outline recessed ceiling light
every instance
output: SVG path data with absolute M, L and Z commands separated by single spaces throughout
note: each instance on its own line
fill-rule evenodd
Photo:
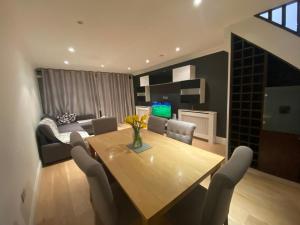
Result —
M 181 50 L 180 47 L 176 47 L 175 51 L 176 49 L 176 52 L 179 52 Z
M 101 68 L 104 68 L 104 65 L 102 63 Z
M 147 64 L 151 62 L 150 61 L 149 59 L 146 59 L 146 62 Z
M 193 3 L 195 7 L 198 7 L 202 2 L 202 0 L 194 0 L 194 2 Z
M 65 59 L 64 64 L 68 65 L 69 63 L 70 62 L 66 60 Z
M 69 52 L 74 53 L 75 51 L 76 50 L 72 47 L 69 47 L 68 50 Z
M 131 69 L 131 67 L 128 67 L 129 72 Z

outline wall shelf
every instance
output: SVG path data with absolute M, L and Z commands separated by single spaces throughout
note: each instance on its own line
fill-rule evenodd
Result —
M 205 89 L 206 83 L 205 79 L 199 78 L 197 79 L 189 80 L 174 82 L 170 82 L 157 84 L 153 84 L 148 86 L 140 86 L 138 92 L 136 92 L 136 96 L 142 98 L 140 97 L 144 97 L 144 102 L 150 102 L 151 100 L 150 96 L 151 91 L 151 87 L 155 87 L 159 86 L 168 85 L 179 84 L 180 86 L 180 91 L 178 94 L 180 97 L 182 103 L 188 102 L 191 101 L 195 102 L 199 102 L 200 104 L 205 103 Z M 151 80 L 151 75 L 149 78 L 150 82 Z

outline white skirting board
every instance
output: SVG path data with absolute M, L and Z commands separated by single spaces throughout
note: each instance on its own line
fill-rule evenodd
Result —
M 38 165 L 36 174 L 35 179 L 34 187 L 33 191 L 33 195 L 32 200 L 30 212 L 29 225 L 34 225 L 34 221 L 35 215 L 36 206 L 38 194 L 39 184 L 41 169 L 41 160 Z
M 227 138 L 216 136 L 216 143 L 219 144 L 227 145 L 228 143 L 228 142 Z

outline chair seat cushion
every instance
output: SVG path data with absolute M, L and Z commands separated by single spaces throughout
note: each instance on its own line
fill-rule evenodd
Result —
M 202 208 L 207 191 L 208 190 L 200 185 L 198 185 L 195 189 L 190 192 L 190 193 L 174 206 L 169 211 L 166 216 L 167 216 L 168 220 L 172 222 L 172 224 L 179 225 L 201 225 L 200 223 Z

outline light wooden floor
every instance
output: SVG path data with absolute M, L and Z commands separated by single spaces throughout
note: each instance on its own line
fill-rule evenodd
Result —
M 251 168 L 242 180 L 238 185 L 234 193 L 230 209 L 229 220 L 229 225 L 296 225 L 300 224 L 300 185 L 265 174 Z M 36 208 L 35 225 L 90 225 L 94 224 L 93 211 L 90 204 L 88 186 L 85 177 L 72 160 L 61 163 L 41 169 L 41 173 L 38 197 Z M 215 153 L 225 155 L 225 145 L 209 145 L 208 143 L 195 139 L 193 145 L 204 148 Z M 201 184 L 206 186 L 210 183 L 208 178 Z

